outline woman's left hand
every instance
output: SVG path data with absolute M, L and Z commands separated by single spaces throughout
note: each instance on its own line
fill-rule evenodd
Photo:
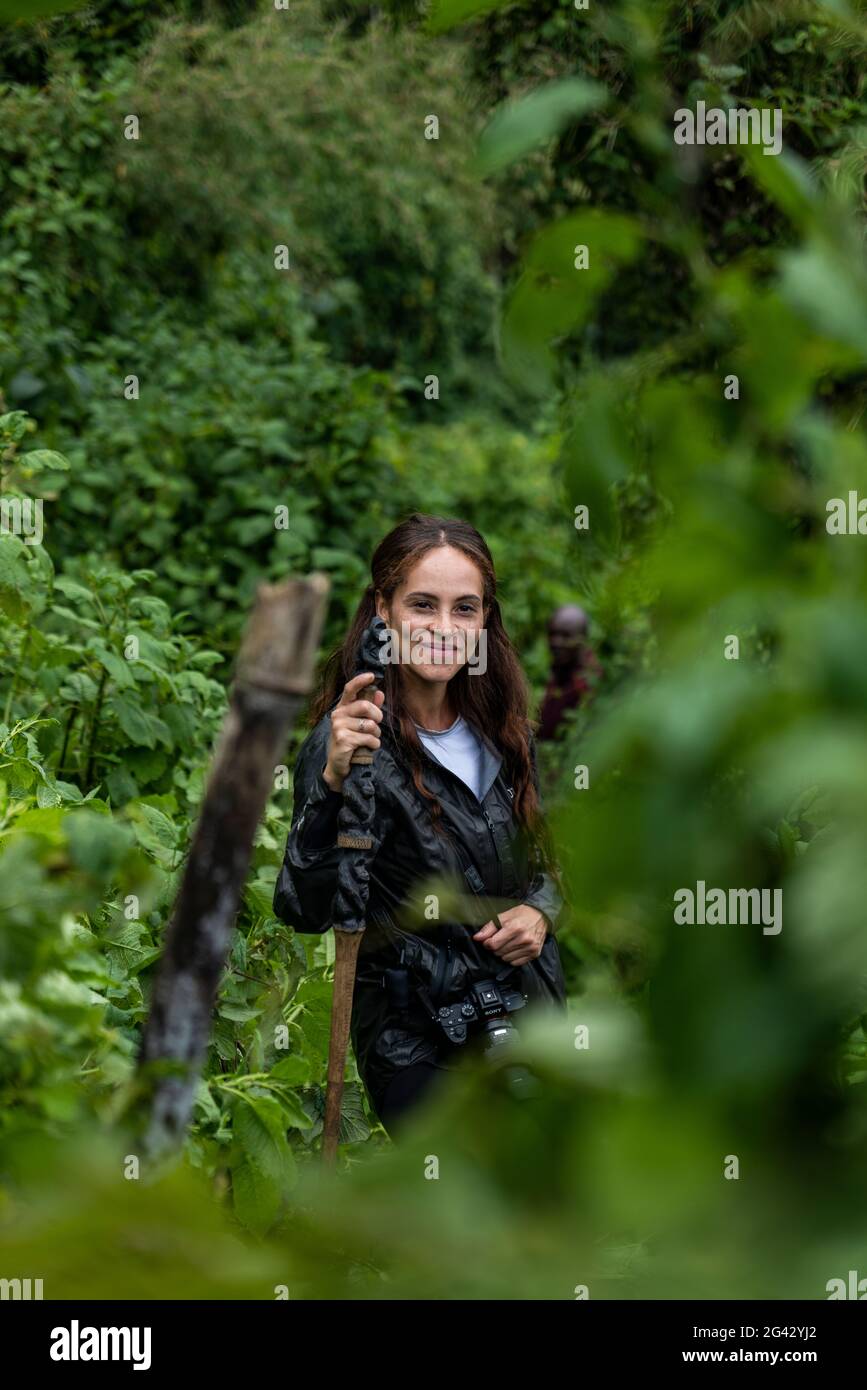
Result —
M 494 922 L 488 922 L 473 936 L 474 940 L 485 945 L 507 963 L 514 966 L 521 966 L 538 957 L 544 944 L 548 929 L 546 920 L 539 911 L 525 904 L 498 913 L 500 927 Z

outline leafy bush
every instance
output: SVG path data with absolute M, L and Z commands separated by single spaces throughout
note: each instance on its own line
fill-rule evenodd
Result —
M 206 673 L 221 658 L 176 632 L 166 603 L 146 592 L 154 572 L 122 570 L 77 558 L 56 575 L 46 547 L 5 527 L 0 533 L 0 609 L 4 614 L 5 656 L 0 681 L 6 712 L 0 726 L 0 1004 L 4 1041 L 0 1078 L 6 1144 L 35 1130 L 56 1137 L 93 1118 L 115 1124 L 135 1101 L 134 1064 L 148 1005 L 148 985 L 177 889 L 196 809 L 201 799 L 209 750 L 226 710 L 225 687 Z M 273 883 L 286 837 L 278 778 L 273 803 L 258 833 L 251 877 L 220 996 L 209 1062 L 199 1092 L 189 1151 L 192 1163 L 233 1172 L 237 1214 L 252 1230 L 272 1224 L 293 1153 L 282 1138 L 280 1172 L 259 1171 L 262 1136 L 280 1115 L 308 1145 L 322 1130 L 322 1091 L 327 1057 L 330 943 L 305 944 L 272 916 Z M 0 416 L 0 502 L 31 500 L 47 476 L 62 476 L 70 461 L 51 451 L 22 448 L 33 424 L 22 411 Z M 348 1090 L 344 1134 L 348 1142 L 370 1134 L 357 1080 Z

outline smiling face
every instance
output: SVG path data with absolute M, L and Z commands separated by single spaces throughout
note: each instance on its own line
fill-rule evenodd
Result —
M 448 683 L 478 648 L 478 634 L 484 626 L 483 578 L 479 569 L 461 550 L 448 546 L 441 546 L 427 552 L 408 572 L 387 603 L 379 591 L 376 595 L 377 613 L 400 635 L 408 634 L 409 642 L 401 644 L 402 670 L 425 682 Z

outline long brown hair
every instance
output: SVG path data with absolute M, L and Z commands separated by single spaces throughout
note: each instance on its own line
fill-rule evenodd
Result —
M 371 564 L 372 582 L 367 586 L 342 644 L 330 655 L 324 667 L 321 685 L 311 707 L 311 723 L 316 724 L 337 702 L 347 681 L 354 675 L 358 645 L 362 633 L 376 615 L 375 595 L 378 590 L 387 603 L 412 566 L 433 548 L 449 545 L 462 552 L 478 567 L 483 579 L 484 622 L 487 635 L 487 670 L 485 676 L 470 677 L 465 665 L 450 682 L 450 696 L 459 714 L 476 730 L 487 732 L 504 758 L 504 772 L 514 791 L 514 814 L 519 824 L 535 835 L 542 831 L 529 751 L 528 687 L 514 647 L 505 630 L 496 593 L 496 576 L 490 550 L 478 530 L 462 520 L 415 513 L 393 528 L 376 547 Z M 417 790 L 429 803 L 436 826 L 443 812 L 439 802 L 423 783 L 424 754 L 412 720 L 403 703 L 402 686 L 396 665 L 388 662 L 385 668 L 385 703 L 390 730 L 405 755 Z

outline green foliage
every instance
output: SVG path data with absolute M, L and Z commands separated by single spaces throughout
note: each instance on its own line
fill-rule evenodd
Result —
M 0 0 L 0 21 L 19 20 L 30 21 L 60 12 L 82 7 L 86 0 Z
M 257 256 L 256 273 L 260 278 L 275 244 L 288 246 L 291 272 L 300 279 L 322 335 L 341 360 L 382 367 L 397 365 L 418 376 L 435 363 L 440 374 L 451 375 L 463 352 L 477 352 L 489 339 L 494 290 L 481 261 L 493 231 L 492 199 L 466 171 L 475 121 L 465 102 L 460 51 L 449 47 L 433 55 L 408 33 L 396 38 L 386 26 L 373 25 L 352 45 L 324 28 L 316 4 L 293 5 L 291 26 L 277 13 L 230 35 L 196 33 L 196 66 L 188 65 L 189 33 L 166 27 L 150 55 L 147 71 L 135 86 L 134 106 L 148 135 L 131 151 L 130 172 L 141 205 L 158 224 L 167 255 L 201 275 L 201 246 L 247 245 Z M 442 128 L 438 140 L 424 138 L 433 92 Z M 162 154 L 170 141 L 174 156 L 168 168 Z
M 585 203 L 640 215 L 649 224 L 693 224 L 704 253 L 715 265 L 781 242 L 788 232 L 775 202 L 745 176 L 736 150 L 724 148 L 686 151 L 679 171 L 669 157 L 672 112 L 684 105 L 779 107 L 783 111 L 785 148 L 812 162 L 832 181 L 846 180 L 858 199 L 864 200 L 864 159 L 858 133 L 867 116 L 864 69 L 867 35 L 862 6 L 717 0 L 702 5 L 657 3 L 592 4 L 578 12 L 572 0 L 486 5 L 445 0 L 430 12 L 436 30 L 462 25 L 474 60 L 474 77 L 490 103 L 502 103 L 491 129 L 523 99 L 529 100 L 524 157 L 496 178 L 509 263 L 520 261 L 527 233 Z M 579 361 L 588 347 L 607 357 L 636 352 L 695 322 L 697 310 L 682 254 L 655 243 L 630 273 L 619 275 L 585 335 L 569 347 Z M 601 115 L 593 105 L 566 122 L 558 136 L 537 148 L 535 109 L 560 111 L 564 82 L 596 85 L 609 95 Z M 389 8 L 405 22 L 413 17 L 401 0 L 393 0 Z
M 490 195 L 466 169 L 475 121 L 467 108 L 458 53 L 444 50 L 419 87 L 428 56 L 415 44 L 377 28 L 352 47 L 308 6 L 294 7 L 291 28 L 276 14 L 241 31 L 167 24 L 140 69 L 119 56 L 92 87 L 65 50 L 59 49 L 51 99 L 23 84 L 6 88 L 0 132 L 0 324 L 17 324 L 15 333 L 0 331 L 0 370 L 9 402 L 37 412 L 47 440 L 68 455 L 75 468 L 57 487 L 54 539 L 67 555 L 87 555 L 96 528 L 103 554 L 127 568 L 154 569 L 153 593 L 181 612 L 181 630 L 202 635 L 228 657 L 258 580 L 314 566 L 332 573 L 340 606 L 361 578 L 360 562 L 390 518 L 418 500 L 381 462 L 389 434 L 414 417 L 454 417 L 463 403 L 483 396 L 495 369 L 490 339 L 495 287 L 482 262 L 493 231 Z M 441 140 L 424 140 L 432 91 L 440 93 Z M 124 116 L 132 110 L 141 122 L 141 140 L 124 140 Z M 433 370 L 439 379 L 439 401 L 423 400 L 423 380 Z M 290 247 L 290 270 L 274 269 L 276 244 Z
M 0 726 L 0 964 L 4 1049 L 0 1076 L 6 1140 L 35 1125 L 56 1132 L 94 1117 L 116 1121 L 134 1097 L 133 1073 L 151 969 L 158 959 L 195 812 L 202 796 L 207 755 L 226 710 L 225 686 L 208 674 L 220 656 L 177 632 L 167 605 L 148 592 L 154 571 L 122 569 L 75 557 L 56 575 L 45 546 L 0 531 L 0 604 L 3 614 L 5 716 Z M 251 1230 L 271 1223 L 287 1188 L 284 1174 L 292 1156 L 274 1114 L 299 1131 L 322 1132 L 316 1099 L 324 1081 L 328 1018 L 321 946 L 309 953 L 271 915 L 273 883 L 285 832 L 276 804 L 258 832 L 252 876 L 220 999 L 211 1058 L 200 1092 L 189 1150 L 194 1163 L 223 1166 L 236 1177 L 236 1209 Z M 20 448 L 33 426 L 23 411 L 0 417 L 0 501 L 26 495 L 71 466 L 60 454 Z M 357 1084 L 347 1095 L 347 1138 L 368 1137 Z M 292 1051 L 274 1034 L 287 1012 Z M 309 1015 L 321 1020 L 316 1033 L 293 1020 Z
M 530 94 L 521 100 L 498 110 L 479 140 L 479 164 L 483 173 L 490 173 L 508 165 L 556 136 L 564 125 L 603 104 L 606 94 L 601 86 L 582 79 L 566 79 L 549 84 L 538 92 Z
M 57 62 L 71 56 L 89 78 L 98 79 L 104 74 L 106 61 L 148 45 L 166 17 L 179 14 L 191 21 L 213 20 L 234 28 L 253 16 L 260 7 L 259 0 L 89 0 L 0 0 L 0 76 L 41 87 L 47 85 Z
M 153 322 L 153 289 L 183 302 L 165 305 L 169 333 L 216 324 L 260 352 L 266 339 L 285 353 L 313 332 L 342 362 L 408 374 L 402 388 L 418 394 L 429 370 L 464 397 L 479 389 L 464 360 L 490 346 L 495 287 L 483 264 L 494 235 L 493 198 L 466 168 L 474 131 L 460 51 L 447 47 L 431 62 L 418 41 L 376 25 L 349 49 L 345 35 L 326 29 L 312 0 L 293 7 L 291 25 L 277 12 L 232 31 L 175 22 L 162 27 L 141 68 L 118 56 L 98 86 L 90 87 L 67 52 L 58 57 L 51 103 L 29 86 L 9 87 L 0 97 L 0 265 L 4 269 L 0 322 L 22 321 L 27 335 L 0 355 L 23 399 L 38 396 L 79 420 L 93 348 L 73 335 L 78 324 L 130 351 Z M 440 139 L 424 138 L 433 93 L 438 93 Z M 274 247 L 288 247 L 289 269 L 275 269 Z M 127 138 L 127 113 L 140 121 L 138 138 Z M 21 341 L 33 345 L 21 361 Z
M 867 1125 L 865 900 L 867 619 L 863 536 L 827 532 L 827 502 L 863 487 L 867 284 L 862 257 L 863 31 L 861 12 L 814 4 L 598 5 L 585 14 L 563 4 L 433 7 L 433 30 L 481 16 L 445 38 L 427 39 L 404 3 L 391 8 L 404 27 L 306 5 L 229 30 L 182 15 L 117 45 L 66 20 L 52 27 L 49 92 L 16 80 L 1 94 L 0 169 L 0 499 L 13 523 L 0 529 L 0 1095 L 5 1257 L 47 1272 L 54 1296 L 289 1296 L 568 1298 L 584 1283 L 594 1297 L 824 1297 L 827 1279 L 866 1260 L 863 1178 Z M 515 1053 L 540 1079 L 535 1095 L 517 1102 L 504 1067 L 467 1065 L 394 1152 L 386 1152 L 349 1061 L 338 1185 L 318 1172 L 334 941 L 299 937 L 270 914 L 290 806 L 280 777 L 257 837 L 182 1166 L 151 1184 L 123 1183 L 136 1054 L 150 987 L 221 720 L 234 644 L 258 581 L 316 567 L 334 579 L 327 648 L 356 604 L 373 543 L 412 508 L 468 516 L 490 540 L 504 613 L 537 694 L 547 670 L 543 623 L 557 602 L 586 602 L 605 680 L 542 758 L 571 911 L 560 938 L 572 995 L 570 1017 L 528 1019 Z M 697 100 L 783 106 L 786 154 L 680 148 L 671 141 L 672 110 Z M 782 893 L 782 927 L 677 923 L 672 895 L 697 884 Z M 503 299 L 495 340 L 505 378 L 495 388 L 488 318 Z M 142 141 L 118 143 L 129 111 L 140 116 Z M 43 544 L 23 524 L 42 501 Z M 422 137 L 429 113 L 441 116 L 440 143 Z M 276 244 L 290 247 L 290 273 L 274 270 Z M 151 1259 L 129 1258 L 130 1241 L 147 1237 Z M 421 392 L 428 373 L 440 375 L 441 401 Z

